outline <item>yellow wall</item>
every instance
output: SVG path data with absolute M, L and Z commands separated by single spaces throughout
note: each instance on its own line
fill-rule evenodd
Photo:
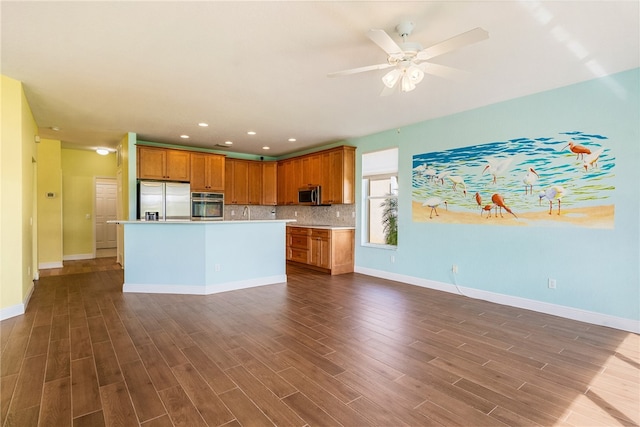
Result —
M 134 133 L 129 133 L 124 135 L 119 144 L 117 149 L 120 159 L 117 163 L 117 189 L 118 195 L 117 218 L 121 220 L 129 220 L 129 211 L 130 205 L 129 200 L 130 192 L 129 179 L 131 175 L 129 170 L 130 156 L 130 147 L 135 143 L 136 137 Z M 117 260 L 124 268 L 124 226 L 120 223 L 117 227 Z M 133 177 L 135 180 L 135 173 Z
M 61 267 L 63 258 L 62 241 L 62 182 L 61 159 L 61 142 L 57 140 L 43 139 L 37 144 L 38 156 L 37 198 L 38 208 L 38 268 L 50 268 Z M 45 195 L 49 193 L 54 193 L 54 197 L 50 198 Z
M 37 156 L 34 138 L 37 134 L 37 127 L 20 82 L 4 76 L 0 76 L 0 217 L 0 319 L 19 314 L 24 311 L 24 306 L 33 288 L 33 278 L 35 262 L 34 231 L 37 226 L 37 219 L 34 214 L 35 208 L 34 183 Z
M 105 156 L 98 155 L 95 151 L 62 148 L 61 152 L 62 166 L 62 178 L 63 238 L 63 259 L 77 259 L 86 258 L 94 254 L 95 245 L 94 228 L 95 204 L 95 177 L 102 177 L 116 178 L 116 157 L 115 152 Z

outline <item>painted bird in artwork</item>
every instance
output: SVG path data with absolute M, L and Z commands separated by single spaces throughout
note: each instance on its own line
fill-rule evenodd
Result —
M 577 158 L 578 160 L 581 156 L 584 160 L 584 154 L 588 154 L 587 155 L 591 154 L 591 150 L 588 148 L 581 145 L 578 145 L 571 141 L 561 149 L 563 150 L 568 147 L 569 147 L 570 151 L 576 154 L 577 154 L 576 160 Z
M 589 167 L 593 168 L 597 168 L 598 166 L 597 162 L 600 156 L 604 150 L 604 148 L 600 148 L 594 152 L 593 153 L 588 155 L 583 161 L 583 166 L 586 172 L 587 170 L 588 172 Z
M 503 217 L 502 213 L 502 209 L 505 209 L 508 213 L 512 214 L 515 218 L 517 218 L 516 214 L 506 205 L 504 199 L 500 194 L 496 193 L 492 195 L 492 199 L 491 199 L 496 208 L 496 218 L 498 213 L 498 209 L 500 209 L 500 216 Z
M 561 199 L 565 196 L 566 190 L 561 186 L 552 186 L 543 191 L 539 192 L 539 202 L 541 205 L 542 199 L 547 199 L 549 202 L 549 215 L 553 214 L 552 213 L 553 202 L 557 200 L 558 208 L 557 215 L 560 215 L 561 207 Z
M 482 198 L 479 192 L 476 192 L 474 196 L 476 202 L 480 209 L 480 213 L 482 218 L 483 212 L 487 211 L 488 213 L 487 219 L 491 217 L 491 210 L 493 209 L 494 205 L 492 204 L 488 204 L 483 206 L 482 199 Z
M 531 196 L 533 193 L 533 186 L 537 181 L 539 179 L 539 175 L 538 174 L 533 168 L 529 168 L 528 172 L 526 174 L 523 179 L 523 183 L 525 184 L 525 195 L 529 194 L 529 189 Z
M 465 179 L 460 176 L 454 175 L 452 176 L 448 176 L 449 180 L 451 180 L 452 184 L 452 188 L 455 192 L 457 188 L 457 187 L 461 187 L 463 189 L 463 193 L 466 198 L 466 196 L 467 192 L 466 187 L 464 180 Z
M 492 159 L 488 160 L 488 164 L 483 170 L 482 174 L 488 171 L 493 177 L 492 181 L 494 184 L 497 182 L 497 178 L 505 173 L 509 167 L 514 157 L 506 157 L 508 158 Z
M 446 200 L 442 200 L 441 198 L 437 197 L 431 197 L 429 198 L 423 202 L 422 206 L 426 206 L 431 208 L 430 217 L 428 218 L 432 219 L 432 216 L 435 211 L 437 217 L 438 216 L 440 215 L 437 213 L 437 208 L 440 204 L 444 204 L 445 205 L 445 209 L 448 210 L 448 205 Z

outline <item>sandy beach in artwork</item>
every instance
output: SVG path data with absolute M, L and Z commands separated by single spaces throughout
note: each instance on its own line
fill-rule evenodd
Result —
M 477 213 L 463 212 L 457 212 L 453 210 L 448 210 L 442 205 L 437 208 L 438 217 L 434 211 L 430 220 L 431 208 L 422 206 L 420 202 L 412 202 L 412 217 L 414 222 L 421 222 L 471 224 L 480 224 L 510 226 L 572 226 L 589 228 L 614 229 L 614 205 L 562 209 L 560 215 L 557 215 L 557 207 L 555 206 L 550 216 L 548 208 L 533 212 L 515 212 L 517 218 L 502 209 L 503 217 L 495 216 L 495 208 L 491 212 L 490 218 L 487 213 L 483 211 L 481 219 L 479 208 Z

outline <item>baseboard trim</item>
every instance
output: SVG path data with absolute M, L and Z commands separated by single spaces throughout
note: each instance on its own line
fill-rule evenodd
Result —
M 30 288 L 22 303 L 17 304 L 9 307 L 1 308 L 0 311 L 0 321 L 24 314 L 25 312 L 34 289 L 33 282 Z
M 63 261 L 84 260 L 90 259 L 94 259 L 95 257 L 95 253 L 90 253 L 86 254 L 80 254 L 64 255 L 63 257 Z
M 197 285 L 186 286 L 184 285 L 163 285 L 145 284 L 123 283 L 123 293 L 146 293 L 169 294 L 200 295 L 207 295 L 224 292 L 287 282 L 287 276 L 284 274 L 259 278 L 201 286 Z
M 43 263 L 39 263 L 38 268 L 41 269 L 47 269 L 62 268 L 63 266 L 63 262 L 59 261 L 61 262 L 53 262 Z
M 356 266 L 355 271 L 357 273 L 427 288 L 491 302 L 557 316 L 569 319 L 612 328 L 634 333 L 640 334 L 640 321 L 633 320 L 565 306 L 518 297 L 444 283 L 426 279 L 369 268 Z

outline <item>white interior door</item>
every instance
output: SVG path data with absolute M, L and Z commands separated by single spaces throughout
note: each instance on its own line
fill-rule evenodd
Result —
M 96 180 L 96 212 L 95 216 L 96 226 L 96 249 L 100 249 L 115 248 L 117 244 L 117 229 L 116 224 L 106 222 L 117 219 L 117 184 L 115 179 L 105 179 L 101 178 Z

